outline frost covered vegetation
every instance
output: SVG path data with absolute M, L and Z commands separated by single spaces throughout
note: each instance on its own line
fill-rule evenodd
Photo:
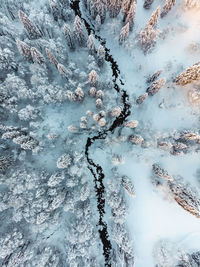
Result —
M 0 266 L 22 266 L 93 267 L 97 266 L 128 267 L 200 267 L 200 133 L 199 128 L 200 116 L 200 34 L 200 0 L 143 0 L 84 0 L 80 1 L 58 0 L 0 0 L 0 222 Z

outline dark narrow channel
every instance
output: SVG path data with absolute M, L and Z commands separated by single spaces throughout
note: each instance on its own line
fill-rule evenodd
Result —
M 118 79 L 120 83 L 122 85 L 125 85 L 119 77 L 120 71 L 117 63 L 113 57 L 110 53 L 110 49 L 106 48 L 106 42 L 103 38 L 96 34 L 94 27 L 89 24 L 86 19 L 82 17 L 80 6 L 80 0 L 71 1 L 70 7 L 74 10 L 75 15 L 77 15 L 83 20 L 89 35 L 90 34 L 93 33 L 96 39 L 104 46 L 105 52 L 105 60 L 110 63 L 112 69 L 112 73 L 114 85 L 114 89 L 121 95 L 123 105 L 123 109 L 120 115 L 113 122 L 111 126 L 107 129 L 103 130 L 96 135 L 92 137 L 88 137 L 87 142 L 85 148 L 85 155 L 87 159 L 88 163 L 88 168 L 91 172 L 94 178 L 95 188 L 97 199 L 97 206 L 99 214 L 98 230 L 103 247 L 103 252 L 105 259 L 105 266 L 111 267 L 111 263 L 110 258 L 111 260 L 112 245 L 108 234 L 107 225 L 104 220 L 105 208 L 105 187 L 103 181 L 105 176 L 102 167 L 98 164 L 97 164 L 90 158 L 89 154 L 89 150 L 96 140 L 105 139 L 109 132 L 114 133 L 116 128 L 122 126 L 125 121 L 130 114 L 130 109 L 129 96 L 125 90 L 121 90 L 117 82 Z

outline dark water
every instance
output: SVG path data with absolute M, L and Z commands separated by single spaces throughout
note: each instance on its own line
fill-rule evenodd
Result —
M 87 142 L 85 148 L 85 153 L 88 163 L 88 168 L 91 172 L 94 178 L 95 189 L 96 193 L 97 201 L 97 206 L 99 214 L 98 230 L 103 247 L 103 251 L 105 259 L 105 266 L 111 266 L 110 260 L 112 251 L 112 245 L 108 234 L 107 225 L 104 220 L 105 208 L 105 187 L 103 183 L 104 175 L 102 167 L 98 164 L 94 162 L 92 158 L 91 159 L 89 155 L 89 151 L 92 145 L 98 140 L 105 139 L 109 132 L 114 133 L 115 129 L 123 125 L 127 118 L 130 114 L 130 108 L 129 97 L 125 90 L 121 90 L 117 82 L 119 80 L 120 85 L 125 85 L 119 77 L 120 71 L 117 63 L 113 57 L 110 53 L 110 49 L 106 48 L 106 42 L 103 38 L 96 34 L 94 27 L 91 22 L 90 25 L 84 17 L 83 19 L 81 12 L 79 4 L 80 4 L 80 0 L 76 1 L 71 1 L 70 7 L 74 10 L 75 15 L 78 15 L 83 20 L 85 25 L 88 32 L 88 35 L 92 33 L 99 42 L 104 46 L 105 52 L 105 60 L 110 63 L 112 70 L 113 80 L 114 84 L 114 88 L 121 96 L 122 101 L 123 105 L 123 109 L 119 117 L 117 117 L 109 128 L 100 132 L 96 135 L 92 137 L 88 137 Z

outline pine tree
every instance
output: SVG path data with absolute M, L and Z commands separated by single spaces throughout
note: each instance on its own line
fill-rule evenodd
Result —
M 86 42 L 86 39 L 85 28 L 82 23 L 80 17 L 78 15 L 75 17 L 74 26 L 74 35 L 76 40 L 80 46 L 85 46 Z
M 64 65 L 63 65 L 59 63 L 58 62 L 57 68 L 60 74 L 63 76 L 68 79 L 68 74 L 69 74 L 67 70 Z
M 162 9 L 161 16 L 160 14 L 161 18 L 162 18 L 168 14 L 168 13 L 172 8 L 175 4 L 176 2 L 176 0 L 166 0 L 164 5 Z
M 103 23 L 105 19 L 106 15 L 106 1 L 102 0 L 90 0 L 89 3 L 89 10 L 90 14 L 94 20 L 98 14 L 99 15 L 101 19 L 102 24 Z
M 57 168 L 62 169 L 69 167 L 71 165 L 72 159 L 70 155 L 68 154 L 63 154 L 62 156 L 58 158 L 57 163 Z
M 133 184 L 131 180 L 127 176 L 123 176 L 121 182 L 121 183 L 123 187 L 130 196 L 135 197 L 135 189 Z
M 75 48 L 74 39 L 73 33 L 72 33 L 69 25 L 68 24 L 64 24 L 63 29 L 64 34 L 67 40 L 67 43 L 70 49 L 74 49 Z
M 99 14 L 96 16 L 95 23 L 96 21 L 96 30 L 99 31 L 100 31 L 101 25 L 101 18 Z
M 129 23 L 129 25 L 130 29 L 131 29 L 134 23 L 134 19 L 136 11 L 136 3 L 134 0 L 130 7 L 127 15 L 125 20 L 125 24 Z
M 108 6 L 109 16 L 112 18 L 116 17 L 119 13 L 122 5 L 122 0 L 109 0 L 108 2 Z
M 122 11 L 124 16 L 124 19 L 123 20 L 125 21 L 127 15 L 131 5 L 132 1 L 133 0 L 124 0 L 123 3 L 122 7 Z
M 190 8 L 188 9 L 193 8 L 200 8 L 200 4 L 199 0 L 184 0 L 184 3 L 185 7 Z
M 157 25 L 158 19 L 160 15 L 160 6 L 158 6 L 158 8 L 154 11 L 149 20 L 147 24 L 147 26 L 152 26 L 154 29 Z
M 49 0 L 49 4 L 52 11 L 53 16 L 56 22 L 58 20 L 59 14 L 59 7 L 57 1 L 58 0 Z
M 143 7 L 146 9 L 150 9 L 151 6 L 154 1 L 155 0 L 145 0 Z
M 160 167 L 160 165 L 155 163 L 155 164 L 152 165 L 152 169 L 155 175 L 160 178 L 163 179 L 167 180 L 171 180 L 171 181 L 175 179 L 173 177 L 169 175 L 167 171 Z
M 31 51 L 31 47 L 26 44 L 25 42 L 18 40 L 16 41 L 19 52 L 28 60 L 32 60 Z
M 40 64 L 42 64 L 46 61 L 45 60 L 43 56 L 35 47 L 31 47 L 31 55 L 33 59 L 33 62 Z
M 125 128 L 126 127 L 133 129 L 137 127 L 138 125 L 138 121 L 136 120 L 132 120 L 128 122 L 125 124 Z
M 0 171 L 6 171 L 12 163 L 11 157 L 0 156 Z
M 89 81 L 91 85 L 92 86 L 93 86 L 97 85 L 98 81 L 98 76 L 95 70 L 92 70 L 89 75 Z
M 169 181 L 168 184 L 170 190 L 175 201 L 184 209 L 192 214 L 198 218 L 200 218 L 200 197 L 196 190 L 193 188 L 188 184 L 183 183 L 180 178 L 180 180 Z
M 182 86 L 190 83 L 196 80 L 199 80 L 200 78 L 200 62 L 197 63 L 192 66 L 188 68 L 178 76 L 177 76 L 175 80 L 176 84 L 181 85 L 182 85 Z
M 82 101 L 84 98 L 84 93 L 82 89 L 83 88 L 78 87 L 75 91 L 76 100 L 78 101 Z
M 58 62 L 54 56 L 48 48 L 46 48 L 45 52 L 46 50 L 46 54 L 50 62 L 57 67 L 58 63 Z
M 145 93 L 143 94 L 137 98 L 136 102 L 137 104 L 141 104 L 145 101 L 148 96 L 148 95 L 149 94 Z
M 151 26 L 146 26 L 145 29 L 140 32 L 140 37 L 139 37 L 141 44 L 142 48 L 145 53 L 151 48 L 155 45 L 158 35 L 158 31 L 156 30 Z
M 129 22 L 121 29 L 119 39 L 119 43 L 121 44 L 128 38 L 129 34 Z
M 158 36 L 158 31 L 154 28 L 156 28 L 160 12 L 160 7 L 158 7 L 153 13 L 150 18 L 147 24 L 146 25 L 145 29 L 140 32 L 140 41 L 143 49 L 145 53 L 154 45 Z
M 97 108 L 101 108 L 103 103 L 101 99 L 99 98 L 97 98 L 96 101 L 96 106 Z
M 147 79 L 147 83 L 151 83 L 155 81 L 160 75 L 162 72 L 162 70 L 160 70 L 158 71 L 151 76 Z
M 166 79 L 164 78 L 162 78 L 152 84 L 150 87 L 148 87 L 146 91 L 148 94 L 149 95 L 153 96 L 154 95 L 165 85 L 166 81 Z
M 91 35 L 89 35 L 88 38 L 87 46 L 90 54 L 94 55 L 96 53 L 96 49 L 93 36 Z
M 41 33 L 39 31 L 36 27 L 29 19 L 28 16 L 22 11 L 20 9 L 18 13 L 19 17 L 19 18 L 23 24 L 25 29 L 26 29 L 29 34 L 30 37 L 36 39 L 41 37 Z
M 98 49 L 97 54 L 98 65 L 101 66 L 104 64 L 105 58 L 105 50 L 103 46 L 101 44 Z

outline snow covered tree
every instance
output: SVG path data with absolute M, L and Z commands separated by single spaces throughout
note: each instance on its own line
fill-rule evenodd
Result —
M 125 21 L 126 17 L 128 14 L 132 1 L 133 0 L 124 0 L 122 6 L 122 10 L 124 17 L 123 21 Z
M 63 31 L 65 36 L 67 40 L 67 43 L 70 49 L 74 49 L 75 45 L 74 42 L 74 38 L 73 33 L 72 33 L 69 25 L 65 23 L 63 27 Z
M 96 49 L 94 41 L 94 37 L 91 35 L 88 36 L 87 46 L 90 54 L 94 55 L 95 53 L 96 55 Z
M 122 5 L 122 0 L 109 0 L 108 3 L 108 9 L 110 17 L 112 18 L 116 17 L 119 13 Z
M 7 170 L 10 166 L 11 164 L 12 166 L 12 162 L 11 157 L 5 156 L 0 156 L 0 171 L 2 172 L 3 170 L 3 172 Z
M 154 173 L 157 177 L 167 180 L 174 180 L 174 178 L 168 174 L 168 172 L 162 168 L 161 168 L 159 164 L 153 164 L 152 167 Z
M 86 38 L 85 27 L 82 23 L 82 22 L 79 16 L 78 15 L 75 17 L 74 26 L 74 35 L 75 39 L 80 46 L 85 46 L 86 42 Z
M 34 120 L 38 117 L 39 113 L 39 110 L 30 105 L 27 105 L 26 107 L 20 110 L 19 109 L 18 115 L 20 119 L 21 120 L 25 121 Z
M 129 26 L 131 30 L 134 23 L 134 21 L 136 10 L 136 3 L 134 0 L 131 4 L 128 12 L 125 19 L 125 24 L 129 23 Z
M 38 145 L 39 144 L 37 140 L 32 137 L 28 136 L 30 135 L 25 134 L 21 134 L 21 135 L 14 138 L 13 137 L 13 142 L 21 146 L 21 148 L 25 149 L 26 150 L 34 150 Z
M 78 87 L 75 91 L 76 100 L 78 101 L 82 101 L 84 97 L 84 93 L 82 89 L 83 88 Z
M 200 4 L 199 0 L 184 0 L 184 6 L 189 9 L 196 8 L 200 8 Z
M 71 164 L 72 160 L 71 156 L 67 154 L 63 154 L 62 156 L 58 158 L 57 162 L 57 166 L 59 169 L 63 169 L 69 167 Z
M 117 106 L 118 107 L 114 107 L 114 108 L 110 110 L 110 116 L 115 117 L 121 116 L 120 115 L 122 111 L 121 107 Z
M 173 144 L 171 154 L 174 155 L 182 155 L 187 152 L 188 147 L 187 145 L 181 142 L 178 142 Z
M 96 97 L 102 99 L 103 99 L 104 95 L 104 94 L 102 90 L 98 90 L 96 93 Z
M 99 14 L 98 13 L 95 20 L 96 24 L 96 30 L 99 31 L 100 31 L 101 25 L 101 18 Z
M 64 179 L 65 178 L 64 173 L 60 172 L 55 172 L 55 173 L 51 175 L 48 181 L 48 186 L 50 187 L 54 187 L 60 184 Z
M 102 100 L 99 98 L 97 98 L 96 101 L 96 106 L 97 108 L 101 108 L 103 103 L 102 104 Z
M 141 145 L 144 140 L 142 136 L 134 134 L 134 135 L 129 136 L 129 141 L 133 144 L 137 145 Z
M 25 42 L 18 40 L 16 41 L 19 52 L 28 60 L 32 60 L 31 51 L 31 47 L 26 44 Z
M 160 79 L 152 84 L 152 85 L 148 87 L 146 91 L 148 94 L 149 95 L 153 96 L 155 94 L 165 85 L 166 81 L 166 79 L 164 78 L 162 78 Z
M 101 19 L 101 23 L 103 23 L 105 21 L 106 15 L 106 1 L 104 0 L 90 0 L 89 3 L 89 10 L 90 14 L 94 20 L 98 14 L 99 15 Z
M 160 6 L 158 6 L 158 7 L 152 14 L 147 24 L 148 25 L 152 26 L 154 29 L 157 25 L 160 14 Z
M 49 0 L 49 4 L 54 18 L 56 22 L 58 20 L 59 14 L 59 7 L 57 1 L 58 0 Z
M 168 13 L 172 8 L 175 4 L 176 2 L 176 0 L 166 0 L 161 12 L 161 16 L 160 14 L 161 18 L 162 18 L 168 14 Z
M 102 118 L 98 120 L 98 124 L 100 127 L 104 127 L 106 125 L 106 121 L 105 118 Z
M 91 85 L 92 86 L 96 86 L 98 82 L 98 76 L 95 70 L 92 70 L 89 75 L 89 81 Z
M 67 79 L 68 79 L 69 73 L 68 71 L 63 64 L 58 63 L 57 68 L 60 74 Z
M 8 48 L 1 49 L 0 47 L 0 78 L 3 79 L 5 78 L 7 73 L 14 70 L 15 71 L 17 70 L 18 66 L 17 62 L 15 60 L 15 54 Z
M 178 178 L 180 179 L 175 179 L 172 181 L 168 181 L 168 185 L 174 199 L 180 206 L 198 218 L 200 218 L 200 197 L 197 191 L 192 187 L 188 184 L 183 182 L 182 178 Z
M 185 85 L 193 82 L 200 79 L 200 64 L 199 62 L 190 67 L 186 69 L 186 70 L 176 77 L 175 82 L 178 85 L 184 86 Z
M 121 183 L 123 187 L 130 196 L 135 197 L 135 189 L 133 184 L 129 177 L 125 176 L 123 176 L 121 182 Z
M 28 33 L 31 38 L 36 39 L 41 37 L 41 34 L 34 24 L 32 23 L 28 17 L 23 11 L 19 10 L 18 14 L 20 19 Z
M 137 127 L 138 125 L 138 121 L 136 120 L 130 120 L 132 121 L 127 121 L 129 122 L 125 123 L 125 127 L 127 127 L 133 129 Z
M 31 54 L 33 61 L 34 62 L 40 64 L 46 63 L 45 62 L 45 60 L 43 56 L 35 47 L 31 47 Z
M 160 7 L 158 7 L 153 13 L 150 18 L 145 28 L 145 29 L 140 32 L 140 41 L 142 46 L 142 50 L 143 48 L 144 52 L 147 52 L 155 43 L 158 35 L 158 31 L 155 29 L 157 25 L 158 20 L 160 13 Z
M 120 44 L 124 43 L 127 38 L 128 38 L 129 34 L 129 30 L 130 26 L 129 28 L 129 22 L 123 27 L 122 28 L 120 32 L 119 38 L 119 42 Z
M 158 31 L 152 28 L 154 27 L 150 26 L 146 26 L 145 29 L 140 32 L 140 36 L 139 37 L 143 51 L 146 53 L 151 48 L 155 45 L 158 35 Z
M 98 65 L 101 66 L 104 64 L 105 58 L 105 50 L 103 46 L 101 45 L 100 45 L 97 51 L 97 55 Z
M 150 9 L 151 6 L 154 1 L 155 0 L 145 0 L 144 3 L 143 7 L 146 9 Z
M 54 65 L 55 65 L 56 69 L 57 68 L 58 62 L 54 56 L 48 48 L 46 48 L 45 52 L 46 50 L 46 54 L 50 62 Z
M 147 83 L 151 83 L 155 81 L 160 75 L 162 72 L 162 70 L 160 70 L 158 71 L 151 76 L 147 79 Z
M 91 87 L 89 91 L 90 96 L 95 97 L 96 95 L 96 88 L 95 87 Z
M 188 141 L 193 141 L 200 140 L 200 135 L 196 133 L 192 132 L 190 132 L 186 131 L 181 134 L 181 139 Z
M 200 91 L 194 90 L 190 90 L 188 93 L 189 102 L 193 105 L 198 106 L 200 103 Z

